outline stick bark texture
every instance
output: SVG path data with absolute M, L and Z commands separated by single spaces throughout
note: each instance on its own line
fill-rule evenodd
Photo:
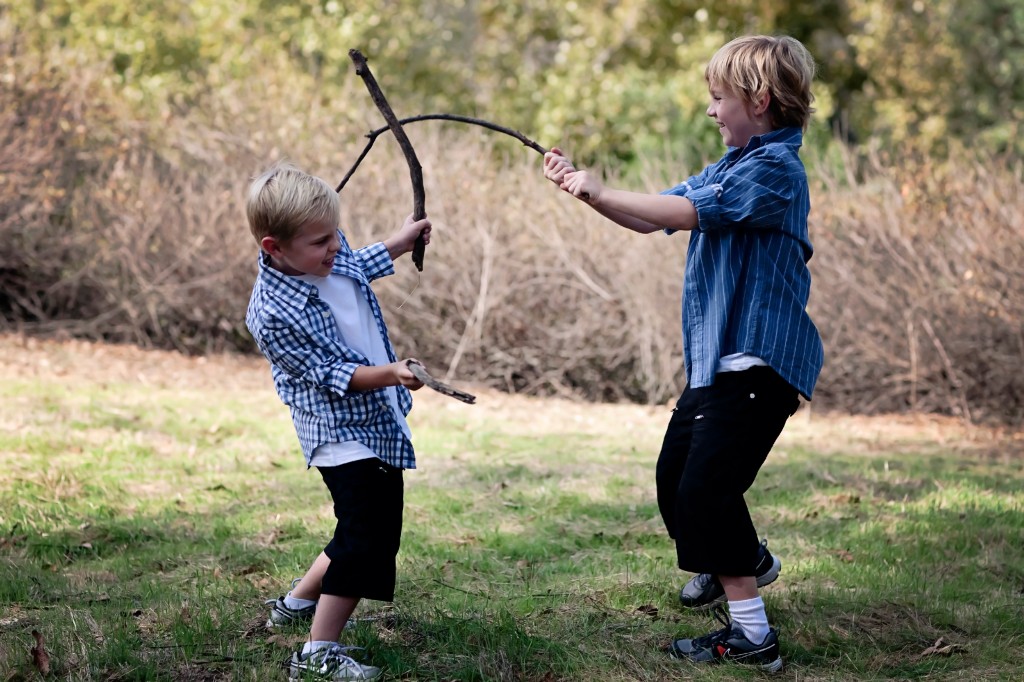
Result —
M 363 80 L 375 104 L 380 111 L 404 154 L 409 167 L 414 199 L 413 220 L 420 220 L 426 217 L 425 206 L 425 195 L 423 186 L 422 169 L 412 145 L 403 128 L 402 124 L 392 110 L 368 66 L 365 56 L 357 50 L 353 49 L 348 53 L 356 68 L 356 72 Z M 417 270 L 422 271 L 425 252 L 425 243 L 421 234 L 416 240 L 412 254 L 412 258 Z M 360 162 L 368 151 L 368 147 L 360 157 Z
M 403 125 L 415 122 L 434 120 L 450 121 L 475 125 L 508 135 L 518 140 L 524 145 L 536 151 L 541 155 L 545 154 L 548 150 L 535 141 L 527 137 L 519 131 L 482 119 L 454 114 L 436 113 L 434 114 L 426 114 L 400 119 L 399 123 Z M 368 132 L 365 136 L 369 140 L 353 165 L 336 188 L 337 193 L 342 190 L 369 152 L 380 135 L 390 130 L 390 126 L 385 126 Z

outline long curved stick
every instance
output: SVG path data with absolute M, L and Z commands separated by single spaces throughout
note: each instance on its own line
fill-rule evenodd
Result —
M 431 120 L 438 120 L 451 121 L 475 125 L 508 135 L 518 140 L 525 146 L 529 147 L 542 155 L 549 151 L 533 140 L 527 137 L 520 132 L 482 119 L 453 114 L 436 113 L 438 114 L 426 114 L 400 119 L 399 123 L 403 125 L 410 123 Z M 389 125 L 371 131 L 364 136 L 370 139 L 353 165 L 336 188 L 337 193 L 342 190 L 373 146 L 378 136 L 390 130 Z
M 405 156 L 409 167 L 414 197 L 413 220 L 420 220 L 426 217 L 425 206 L 425 196 L 422 177 L 422 169 L 414 150 L 400 122 L 387 102 L 369 68 L 365 57 L 358 50 L 352 49 L 348 54 L 356 66 L 356 73 L 361 76 L 370 93 L 371 97 L 383 116 Z M 425 247 L 424 238 L 420 234 L 416 239 L 412 255 L 412 259 L 418 270 L 422 272 Z

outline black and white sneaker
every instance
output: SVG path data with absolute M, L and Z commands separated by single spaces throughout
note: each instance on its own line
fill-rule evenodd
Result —
M 265 604 L 270 607 L 269 617 L 264 626 L 271 630 L 295 624 L 306 625 L 311 623 L 315 614 L 317 604 L 297 609 L 287 607 L 285 600 L 286 595 L 277 598 L 266 600 Z M 357 623 L 355 619 L 350 618 L 343 628 L 348 629 L 356 627 Z M 360 622 L 371 622 L 377 620 L 375 616 L 360 618 Z M 301 578 L 295 578 L 291 584 L 292 590 L 300 582 Z
M 682 605 L 687 608 L 702 608 L 726 601 L 724 589 L 718 579 L 714 575 L 703 573 L 697 575 L 684 585 L 679 594 L 679 599 Z M 781 562 L 778 558 L 771 555 L 767 548 L 767 541 L 763 540 L 759 549 L 759 561 L 755 571 L 756 582 L 759 589 L 777 580 L 781 569 Z
M 374 680 L 379 678 L 382 671 L 378 667 L 360 664 L 346 654 L 360 647 L 344 647 L 338 644 L 303 655 L 299 652 L 294 652 L 286 664 L 289 674 L 289 679 L 311 679 L 353 681 Z
M 716 612 L 716 617 L 725 624 L 724 628 L 697 638 L 675 640 L 669 647 L 669 652 L 673 657 L 697 663 L 710 663 L 731 662 L 749 665 L 757 665 L 763 672 L 776 673 L 782 669 L 783 663 L 779 653 L 779 644 L 777 632 L 771 628 L 763 643 L 754 644 L 746 637 L 741 628 L 735 625 L 724 615 L 724 611 L 719 608 Z
M 266 605 L 270 606 L 270 613 L 266 625 L 267 629 L 272 629 L 293 624 L 307 624 L 312 621 L 316 608 L 316 604 L 304 608 L 292 609 L 285 604 L 285 595 L 274 599 L 266 600 Z M 301 578 L 297 578 L 290 583 L 292 590 L 300 582 Z

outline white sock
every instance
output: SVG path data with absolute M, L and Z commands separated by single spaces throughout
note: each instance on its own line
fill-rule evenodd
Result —
M 305 642 L 301 653 L 303 657 L 307 656 L 312 653 L 329 647 L 337 643 L 336 642 L 322 641 L 308 641 Z
M 759 596 L 751 599 L 728 602 L 730 617 L 733 622 L 740 627 L 748 640 L 754 644 L 762 644 L 770 631 L 763 601 Z
M 291 609 L 300 609 L 315 605 L 318 601 L 314 600 L 307 600 L 293 597 L 290 591 L 283 599 L 285 606 Z

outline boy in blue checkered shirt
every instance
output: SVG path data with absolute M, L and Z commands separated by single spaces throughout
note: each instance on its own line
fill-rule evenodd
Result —
M 361 598 L 393 601 L 403 508 L 403 470 L 416 465 L 406 416 L 412 405 L 410 391 L 422 387 L 405 362 L 397 360 L 371 282 L 394 272 L 393 261 L 411 250 L 418 234 L 429 244 L 431 221 L 407 218 L 392 238 L 352 251 L 340 229 L 339 195 L 324 181 L 287 164 L 277 164 L 262 174 L 251 184 L 246 207 L 250 229 L 260 248 L 257 276 L 246 315 L 246 325 L 271 366 L 276 392 L 289 409 L 308 466 L 317 468 L 332 496 L 337 523 L 333 538 L 288 595 L 275 600 L 268 626 L 312 618 L 309 641 L 287 661 L 291 679 L 309 673 L 335 680 L 370 680 L 380 676 L 380 668 L 357 663 L 338 642 L 341 632 Z

